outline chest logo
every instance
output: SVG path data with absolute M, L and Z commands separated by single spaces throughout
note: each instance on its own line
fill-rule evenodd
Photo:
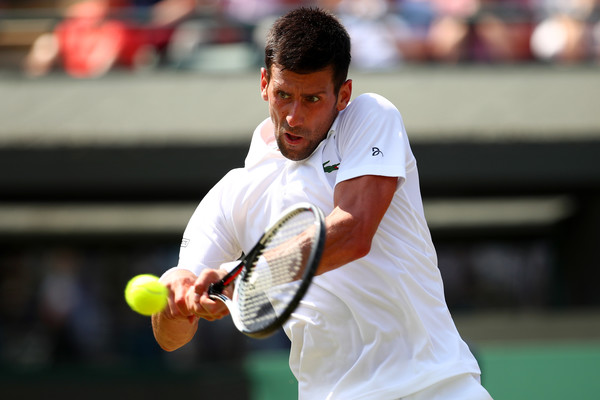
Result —
M 338 170 L 339 163 L 331 165 L 326 165 L 331 161 L 329 160 L 324 163 L 323 162 L 323 166 L 324 172 L 329 173 Z
M 372 150 L 372 155 L 373 157 L 381 155 L 383 158 L 383 152 L 377 147 L 373 147 Z

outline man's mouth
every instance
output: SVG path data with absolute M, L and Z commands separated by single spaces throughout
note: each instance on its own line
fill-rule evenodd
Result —
M 285 133 L 286 140 L 290 143 L 294 144 L 299 142 L 303 139 L 301 138 L 303 137 L 294 135 L 288 132 Z

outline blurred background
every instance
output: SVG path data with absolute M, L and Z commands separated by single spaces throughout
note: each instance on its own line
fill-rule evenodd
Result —
M 50 394 L 102 399 L 112 396 L 135 398 L 184 395 L 256 400 L 296 398 L 296 384 L 287 367 L 287 339 L 279 334 L 266 341 L 249 340 L 235 330 L 229 319 L 201 325 L 195 340 L 174 354 L 160 351 L 152 336 L 149 319 L 133 314 L 124 303 L 123 290 L 128 279 L 137 273 L 160 273 L 177 263 L 179 243 L 188 219 L 208 189 L 231 168 L 242 166 L 253 128 L 268 115 L 258 92 L 264 33 L 276 16 L 297 5 L 318 5 L 333 10 L 344 21 L 352 37 L 354 93 L 377 92 L 391 99 L 402 112 L 419 166 L 425 207 L 445 282 L 447 300 L 459 329 L 481 362 L 484 384 L 495 399 L 596 399 L 600 390 L 600 304 L 598 251 L 600 240 L 600 1 L 589 0 L 117 0 L 112 1 L 0 0 L 0 393 L 3 398 L 31 399 Z

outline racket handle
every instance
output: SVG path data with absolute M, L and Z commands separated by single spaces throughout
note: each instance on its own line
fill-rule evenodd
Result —
M 209 284 L 208 292 L 209 296 L 220 295 L 223 291 L 225 286 L 223 281 L 221 279 L 221 281 Z
M 244 262 L 234 261 L 238 265 L 232 269 L 230 263 L 223 264 L 226 270 L 229 270 L 228 274 L 219 281 L 210 284 L 207 291 L 209 297 L 214 298 L 218 298 L 227 303 L 227 297 L 223 293 L 224 289 L 235 280 L 236 277 L 240 274 L 244 267 Z

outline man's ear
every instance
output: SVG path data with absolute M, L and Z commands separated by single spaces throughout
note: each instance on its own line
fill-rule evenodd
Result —
M 346 107 L 350 101 L 352 94 L 352 81 L 353 80 L 349 79 L 344 82 L 339 91 L 338 96 L 337 106 L 336 107 L 337 111 L 341 111 L 346 108 Z
M 268 101 L 268 94 L 267 90 L 269 81 L 268 77 L 268 73 L 266 69 L 267 68 L 262 67 L 261 70 L 261 81 L 260 79 L 261 95 L 263 99 L 263 100 Z

